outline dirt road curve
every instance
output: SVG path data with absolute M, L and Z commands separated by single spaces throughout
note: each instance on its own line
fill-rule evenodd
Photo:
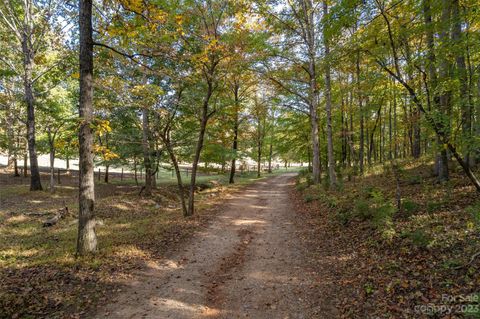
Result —
M 196 234 L 183 249 L 159 266 L 153 267 L 144 273 L 111 304 L 106 306 L 97 313 L 98 318 L 173 318 L 177 319 L 208 318 L 312 318 L 307 293 L 310 285 L 308 275 L 302 267 L 302 252 L 293 222 L 295 215 L 288 201 L 288 185 L 293 182 L 291 173 L 258 182 L 248 187 L 225 205 L 222 213 L 218 215 L 208 228 Z

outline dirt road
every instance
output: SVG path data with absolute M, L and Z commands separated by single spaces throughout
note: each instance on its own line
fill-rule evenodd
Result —
M 159 265 L 153 266 L 139 276 L 110 304 L 100 309 L 97 314 L 97 318 L 176 318 L 313 318 L 308 293 L 311 285 L 308 273 L 303 267 L 303 261 L 301 242 L 296 237 L 297 232 L 294 224 L 295 214 L 288 200 L 289 184 L 293 182 L 291 173 L 254 183 L 246 188 L 233 199 L 224 204 L 222 211 L 207 228 L 199 232 L 179 251 Z

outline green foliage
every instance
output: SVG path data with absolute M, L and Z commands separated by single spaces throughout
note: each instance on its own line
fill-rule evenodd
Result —
M 348 224 L 354 216 L 354 215 L 350 209 L 339 209 L 334 216 L 335 220 L 342 225 L 344 225 L 344 226 Z
M 361 218 L 363 220 L 368 220 L 372 218 L 373 214 L 372 210 L 371 210 L 369 201 L 368 201 L 364 199 L 358 199 L 356 202 L 355 207 L 355 211 L 357 216 Z
M 297 191 L 302 192 L 306 190 L 308 186 L 306 183 L 297 183 L 296 188 Z
M 480 231 L 480 202 L 478 202 L 466 208 L 467 214 L 468 212 L 471 216 L 473 222 L 473 226 L 475 227 L 477 231 Z
M 409 176 L 407 179 L 407 184 L 412 185 L 421 184 L 423 180 L 421 176 L 417 175 L 413 175 L 415 176 Z
M 415 231 L 409 232 L 402 234 L 402 237 L 409 239 L 414 246 L 421 248 L 426 248 L 429 244 L 431 242 L 431 238 L 424 230 L 420 229 L 416 229 Z
M 407 213 L 409 215 L 413 214 L 418 211 L 419 207 L 419 205 L 415 202 L 412 200 L 406 199 L 402 201 L 402 207 L 403 211 Z
M 317 196 L 313 194 L 306 194 L 304 197 L 304 201 L 308 203 L 314 201 L 314 200 L 318 200 L 318 196 Z
M 375 288 L 373 284 L 374 283 L 368 282 L 364 284 L 364 289 L 366 294 L 369 295 L 373 294 L 374 290 L 375 292 Z
M 427 202 L 427 212 L 432 213 L 438 211 L 444 205 L 443 201 L 436 201 L 432 200 Z

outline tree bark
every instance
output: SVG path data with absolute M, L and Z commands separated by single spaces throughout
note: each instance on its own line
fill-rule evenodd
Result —
M 313 182 L 316 184 L 320 183 L 321 179 L 321 173 L 320 169 L 321 165 L 320 160 L 319 130 L 318 125 L 318 116 L 317 112 L 319 91 L 318 87 L 316 69 L 316 51 L 314 14 L 313 5 L 311 0 L 302 1 L 307 24 L 306 31 L 306 36 L 308 51 L 309 89 L 309 110 L 311 129 L 312 149 L 313 153 L 312 160 Z
M 331 79 L 329 59 L 330 53 L 328 35 L 326 31 L 326 19 L 324 22 L 323 37 L 324 41 L 325 59 L 325 99 L 327 123 L 327 145 L 328 163 L 329 179 L 331 187 L 336 188 L 337 184 L 337 181 L 335 169 L 335 162 L 333 140 L 331 110 L 332 106 L 331 93 Z M 324 20 L 328 15 L 328 6 L 325 0 L 323 2 L 323 10 Z
M 55 133 L 52 134 L 50 126 L 47 131 L 48 137 L 49 148 L 50 166 L 50 185 L 49 189 L 52 194 L 55 190 L 55 174 L 54 170 L 55 150 L 54 144 L 55 140 Z
M 466 166 L 470 166 L 470 156 L 471 148 L 470 150 L 472 127 L 472 106 L 470 105 L 469 88 L 469 83 L 466 64 L 462 39 L 462 20 L 460 16 L 460 9 L 459 0 L 452 0 L 452 18 L 453 22 L 452 37 L 455 47 L 455 58 L 457 75 L 460 85 L 460 103 L 462 123 L 462 134 L 464 149 L 463 156 Z
M 147 108 L 142 108 L 142 144 L 144 160 L 145 174 L 145 185 L 144 192 L 145 196 L 151 196 L 152 192 L 152 172 L 150 152 L 149 141 L 150 132 L 149 125 L 148 112 Z
M 272 165 L 273 149 L 273 136 L 270 140 L 269 148 L 269 152 L 268 167 L 268 173 L 272 173 Z
M 233 157 L 231 161 L 230 174 L 229 179 L 229 183 L 232 184 L 234 183 L 235 174 L 236 170 L 236 160 L 238 148 L 238 144 L 239 122 L 239 103 L 240 103 L 238 94 L 239 90 L 239 87 L 236 83 L 234 90 L 234 103 L 235 111 L 234 115 L 233 140 L 232 147 Z
M 22 49 L 24 57 L 23 61 L 24 69 L 24 86 L 25 100 L 27 107 L 27 135 L 28 149 L 30 161 L 30 170 L 31 174 L 30 183 L 30 191 L 43 190 L 41 183 L 36 148 L 35 117 L 35 99 L 33 94 L 32 79 L 32 73 L 34 54 L 30 44 L 32 39 L 28 38 L 32 31 L 29 26 L 30 22 L 28 20 L 31 19 L 30 14 L 25 14 L 27 21 L 26 22 L 26 29 L 24 32 L 22 42 Z
M 80 120 L 79 139 L 79 217 L 77 247 L 77 254 L 83 255 L 97 251 L 97 238 L 95 230 L 96 220 L 95 222 L 94 205 L 95 201 L 94 186 L 93 140 L 93 131 L 91 126 L 93 119 L 93 50 L 92 27 L 92 0 L 80 0 L 79 9 L 80 55 L 79 53 L 80 69 L 80 88 L 79 111 Z
M 203 146 L 204 142 L 204 138 L 209 117 L 209 102 L 211 97 L 213 93 L 213 79 L 209 78 L 207 82 L 207 91 L 203 101 L 201 118 L 200 125 L 200 129 L 196 146 L 195 151 L 194 159 L 192 165 L 191 180 L 189 192 L 188 205 L 188 211 L 187 216 L 192 216 L 194 213 L 194 199 L 196 184 L 196 176 L 201 153 Z M 211 76 L 213 76 L 213 69 L 210 73 Z
M 137 165 L 137 161 L 135 156 L 134 159 L 134 178 L 136 185 L 137 187 L 138 185 L 138 180 Z
M 179 169 L 178 161 L 176 157 L 170 142 L 166 143 L 167 152 L 168 152 L 174 168 L 177 180 L 178 189 L 179 191 L 179 195 L 181 202 L 183 214 L 184 216 L 188 216 L 188 212 L 186 203 L 185 198 L 183 185 L 180 168 Z
M 444 135 L 448 136 L 450 132 L 449 126 L 450 119 L 448 119 L 448 115 L 451 101 L 451 94 L 447 91 L 440 95 L 439 100 L 440 110 L 443 115 L 446 116 L 444 120 L 440 122 L 440 129 Z M 441 148 L 439 156 L 437 157 L 438 167 L 438 181 L 445 181 L 449 179 L 449 172 L 447 148 L 443 144 L 441 140 L 439 140 L 440 148 Z M 450 22 L 449 24 L 451 9 L 449 0 L 442 0 L 443 6 L 441 19 L 443 25 L 439 37 L 440 41 L 448 41 L 448 33 Z M 440 60 L 439 71 L 439 76 L 441 81 L 446 81 L 449 76 L 450 66 L 447 59 L 444 55 Z
M 105 172 L 104 181 L 107 185 L 109 182 L 109 166 L 107 163 L 105 166 Z
M 260 178 L 261 176 L 261 166 L 262 148 L 262 144 L 259 137 L 259 141 L 257 143 L 257 178 Z
M 357 91 L 357 96 L 359 108 L 360 118 L 360 125 L 359 148 L 359 166 L 360 174 L 363 175 L 364 171 L 364 153 L 365 155 L 364 146 L 365 143 L 364 138 L 364 125 L 363 102 L 363 94 L 361 90 L 360 69 L 360 52 L 357 52 L 356 65 L 356 69 Z

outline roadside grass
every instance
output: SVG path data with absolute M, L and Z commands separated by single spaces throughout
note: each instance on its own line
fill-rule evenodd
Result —
M 114 181 L 109 185 L 96 181 L 96 219 L 101 223 L 96 227 L 100 251 L 92 256 L 77 258 L 75 252 L 77 229 L 77 188 L 66 183 L 58 186 L 53 194 L 47 191 L 30 192 L 27 185 L 2 185 L 0 201 L 0 293 L 0 317 L 15 318 L 47 317 L 52 318 L 74 318 L 94 309 L 96 304 L 121 287 L 122 281 L 131 276 L 132 270 L 139 269 L 150 263 L 155 263 L 166 251 L 174 249 L 198 228 L 203 226 L 215 212 L 215 207 L 243 186 L 258 180 L 254 172 L 237 176 L 235 185 L 228 185 L 228 175 L 201 176 L 197 183 L 203 186 L 196 196 L 196 214 L 189 218 L 183 218 L 177 195 L 176 180 L 159 182 L 151 197 L 138 196 L 140 187 L 134 187 L 134 180 Z M 69 206 L 69 215 L 53 227 L 42 228 L 42 222 L 64 206 Z M 285 173 L 284 169 L 270 174 L 263 174 L 262 178 Z

